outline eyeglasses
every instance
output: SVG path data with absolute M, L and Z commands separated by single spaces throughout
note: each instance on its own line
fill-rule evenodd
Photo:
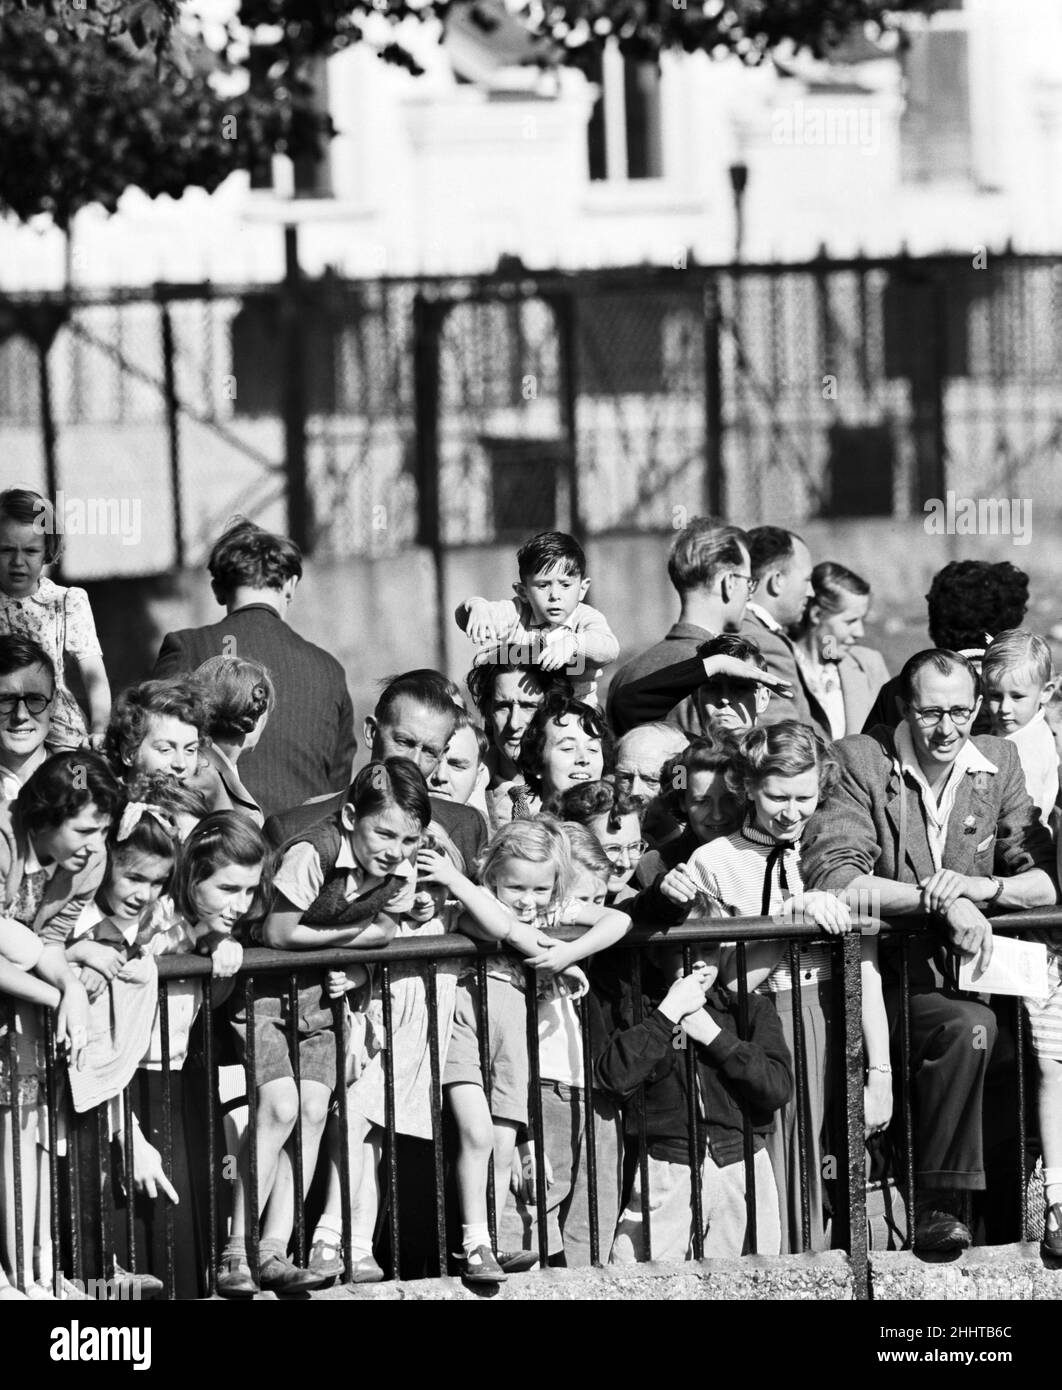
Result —
M 732 579 L 739 579 L 745 582 L 749 597 L 758 589 L 759 580 L 749 575 L 742 572 L 729 572 L 724 577 Z
M 605 854 L 614 866 L 619 866 L 625 862 L 630 863 L 636 858 L 643 856 L 649 847 L 647 841 L 640 840 L 625 846 L 621 845 L 602 846 Z
M 973 707 L 957 706 L 946 709 L 938 707 L 931 707 L 924 709 L 911 706 L 918 723 L 924 728 L 933 728 L 939 725 L 946 714 L 954 725 L 959 726 L 969 723 L 975 712 Z
M 53 701 L 55 695 L 49 696 L 36 693 L 27 695 L 19 694 L 0 694 L 0 716 L 8 717 L 16 712 L 20 703 L 24 705 L 28 713 L 33 716 L 40 716 Z

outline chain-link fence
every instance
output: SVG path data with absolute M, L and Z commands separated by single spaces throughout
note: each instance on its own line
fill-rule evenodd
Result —
M 0 434 L 5 482 L 20 480 L 64 497 L 67 571 L 86 577 L 158 573 L 180 564 L 198 564 L 226 519 L 237 510 L 282 530 L 288 525 L 291 488 L 305 472 L 309 516 L 301 524 L 317 553 L 338 557 L 394 555 L 418 541 L 442 549 L 515 539 L 554 526 L 584 535 L 672 528 L 697 511 L 716 510 L 742 523 L 920 512 L 930 497 L 1053 496 L 1062 434 L 1062 259 L 1003 256 L 614 271 L 533 276 L 517 264 L 475 280 L 300 281 L 269 288 L 182 286 L 94 297 L 37 296 L 0 298 Z

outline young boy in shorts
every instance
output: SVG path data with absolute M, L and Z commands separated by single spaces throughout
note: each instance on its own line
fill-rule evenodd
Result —
M 620 646 L 603 614 L 583 602 L 589 586 L 584 552 L 574 538 L 564 532 L 541 532 L 525 543 L 517 553 L 519 581 L 513 585 L 518 600 L 491 601 L 475 596 L 460 604 L 455 615 L 458 625 L 479 648 L 474 664 L 489 662 L 510 666 L 536 664 L 546 671 L 564 671 L 572 680 L 575 698 L 596 705 L 596 685 L 601 667 L 616 660 Z
M 273 881 L 275 901 L 261 929 L 262 945 L 289 950 L 358 946 L 366 949 L 388 944 L 396 932 L 398 918 L 414 909 L 416 870 L 411 858 L 431 817 L 430 801 L 420 770 L 406 758 L 375 760 L 357 774 L 341 810 L 307 828 L 279 850 Z M 322 969 L 296 972 L 295 1024 L 300 1084 L 295 1088 L 291 1036 L 290 974 L 260 975 L 254 985 L 253 1080 L 257 1093 L 256 1130 L 259 1210 L 269 1199 L 259 1249 L 260 1264 L 276 1255 L 283 1263 L 294 1219 L 294 1202 L 307 1194 L 294 1194 L 290 1163 L 283 1151 L 300 1119 L 305 1187 L 311 1182 L 338 1072 L 332 1007 Z M 267 1286 L 283 1293 L 301 1292 L 327 1283 L 329 1278 L 288 1264 L 288 1271 Z M 232 1234 L 221 1263 L 245 1253 L 246 1198 L 240 1187 L 235 1195 Z M 242 1060 L 250 1055 L 246 1007 L 240 996 L 231 1016 Z M 229 1297 L 254 1293 L 253 1280 L 240 1274 L 217 1288 Z M 357 966 L 363 984 L 369 977 L 366 968 Z

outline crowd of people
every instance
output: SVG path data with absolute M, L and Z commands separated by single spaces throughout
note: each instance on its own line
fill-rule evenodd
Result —
M 746 1181 L 753 1181 L 758 1253 L 829 1248 L 834 939 L 866 926 L 867 915 L 918 919 L 908 945 L 868 929 L 860 933 L 866 1134 L 878 1168 L 901 1174 L 900 1059 L 908 1035 L 914 1154 L 913 1245 L 923 1251 L 956 1251 L 994 1232 L 986 1194 L 1010 1127 L 994 1098 L 1014 1088 L 1014 1011 L 977 980 L 992 965 L 994 912 L 1055 905 L 1060 706 L 1047 642 L 1024 627 L 1028 579 L 1009 563 L 950 562 L 928 593 L 929 642 L 894 675 L 864 641 L 871 586 L 788 530 L 696 518 L 674 537 L 666 563 L 681 612 L 662 640 L 611 673 L 606 710 L 598 693 L 622 646 L 606 615 L 589 605 L 585 555 L 571 535 L 539 533 L 516 553 L 514 599 L 469 596 L 454 615 L 469 642 L 465 689 L 431 668 L 385 677 L 358 744 L 343 668 L 286 623 L 303 567 L 297 546 L 241 518 L 216 541 L 208 565 L 222 620 L 165 636 L 151 677 L 112 697 L 87 594 L 45 577 L 57 554 L 52 506 L 34 492 L 9 488 L 0 504 L 0 1299 L 55 1297 L 64 1257 L 52 1244 L 52 1171 L 65 1134 L 47 1105 L 46 1015 L 61 1053 L 64 1098 L 78 1114 L 101 1106 L 116 1153 L 98 1195 L 115 1219 L 112 1276 L 189 1298 L 208 1293 L 206 1114 L 216 1104 L 225 1119 L 216 1292 L 230 1298 L 381 1280 L 386 1200 L 415 1211 L 435 1133 L 433 1055 L 442 1087 L 454 1273 L 489 1286 L 536 1265 L 542 1209 L 551 1264 L 589 1264 L 594 1208 L 602 1258 L 616 1263 L 744 1254 L 750 1247 Z M 1062 930 L 1027 931 L 1041 969 L 1022 1016 L 1037 1070 L 1047 1255 L 1062 1254 Z M 792 954 L 784 941 L 701 943 L 687 956 L 666 934 L 682 922 L 762 915 L 815 927 Z M 463 957 L 391 964 L 385 1000 L 379 968 L 351 953 L 451 933 L 500 944 L 481 974 Z M 252 945 L 287 952 L 347 948 L 335 965 L 256 975 L 252 1008 L 235 980 Z M 536 1008 L 543 1164 L 529 1145 L 528 1007 Z M 162 955 L 208 956 L 210 992 L 195 977 L 159 981 Z M 396 1194 L 381 1161 L 390 1106 L 398 1141 Z M 301 1206 L 316 1218 L 301 1259 L 292 1235 Z M 632 930 L 655 936 L 633 967 Z

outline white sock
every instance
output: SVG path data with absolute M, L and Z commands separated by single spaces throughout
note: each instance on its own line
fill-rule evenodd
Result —
M 1044 1168 L 1043 1173 L 1043 1178 L 1046 1204 L 1050 1206 L 1057 1202 L 1062 1202 L 1062 1168 Z
M 352 1257 L 355 1261 L 372 1256 L 372 1237 L 356 1232 L 352 1232 L 351 1239 L 351 1247 Z
M 328 1217 L 322 1217 L 318 1222 L 314 1231 L 312 1243 L 319 1241 L 335 1246 L 341 1246 L 342 1242 L 341 1230 Z
M 465 1255 L 469 1255 L 477 1246 L 484 1245 L 490 1248 L 491 1244 L 488 1223 L 483 1223 L 462 1224 L 462 1244 Z

